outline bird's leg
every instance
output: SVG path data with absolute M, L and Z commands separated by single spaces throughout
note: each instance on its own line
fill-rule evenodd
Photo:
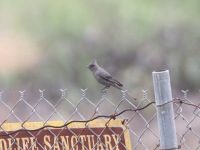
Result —
M 106 93 L 106 90 L 111 86 L 105 86 L 101 91 L 102 93 Z

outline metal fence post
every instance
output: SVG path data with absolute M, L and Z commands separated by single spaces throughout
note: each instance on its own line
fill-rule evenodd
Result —
M 173 105 L 174 104 L 169 101 L 172 101 L 172 97 L 170 80 L 169 71 L 167 70 L 163 70 L 165 71 L 155 71 L 152 73 L 153 79 L 154 89 L 156 105 L 157 105 L 157 115 L 158 123 L 160 138 L 160 149 L 178 149 L 176 133 L 174 118 Z

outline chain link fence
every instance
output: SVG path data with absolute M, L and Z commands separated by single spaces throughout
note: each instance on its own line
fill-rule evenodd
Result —
M 180 144 L 181 149 L 188 150 L 199 150 L 200 148 L 200 119 L 199 96 L 200 92 L 194 93 L 191 92 L 191 96 L 189 96 L 188 90 L 182 90 L 182 94 L 180 103 L 175 103 L 174 105 L 174 109 L 176 128 L 177 135 L 179 146 Z M 176 99 L 180 99 L 178 98 L 173 98 Z
M 56 150 L 62 149 L 81 150 L 95 150 L 112 149 L 116 150 L 120 149 L 148 150 L 159 149 L 159 137 L 156 112 L 156 106 L 152 94 L 147 90 L 143 90 L 136 101 L 125 91 L 120 92 L 116 91 L 115 95 L 107 93 L 102 93 L 99 99 L 91 98 L 90 93 L 86 90 L 82 90 L 79 98 L 75 100 L 68 98 L 68 90 L 62 88 L 59 98 L 53 99 L 54 100 L 47 98 L 45 90 L 39 90 L 38 95 L 40 96 L 34 100 L 29 98 L 26 91 L 19 91 L 19 98 L 14 105 L 8 100 L 5 93 L 1 92 L 0 95 L 0 109 L 1 107 L 0 127 L 1 131 L 0 136 L 0 149 L 3 150 L 22 150 L 26 149 L 31 150 L 49 149 Z M 175 119 L 178 141 L 179 149 L 188 150 L 200 149 L 200 110 L 195 104 L 199 103 L 198 96 L 189 98 L 188 91 L 183 91 L 183 96 L 180 95 L 179 102 L 174 103 L 174 109 Z M 65 140 L 65 142 L 57 137 L 62 137 L 64 132 L 72 136 L 75 136 L 73 141 L 68 148 Z M 82 134 L 86 129 L 92 136 L 90 140 L 94 142 L 88 147 Z M 102 128 L 98 132 L 90 128 L 90 122 L 98 121 L 101 120 L 104 122 L 94 122 Z M 25 146 L 21 146 L 18 136 L 26 133 L 30 140 L 24 139 Z M 122 129 L 118 134 L 117 129 L 108 125 L 114 120 L 116 120 Z M 46 139 L 46 146 L 42 143 L 40 143 L 39 137 L 44 136 L 46 134 L 50 135 Z M 76 131 L 72 128 L 74 123 L 80 123 L 80 125 L 74 128 L 78 128 L 81 127 L 81 130 Z M 113 139 L 104 136 L 104 132 L 113 135 Z M 5 124 L 18 122 L 8 129 Z M 29 122 L 35 122 L 35 124 L 30 130 L 28 127 Z M 123 141 L 130 136 L 130 143 L 128 145 Z M 53 142 L 53 144 L 49 144 L 48 141 L 52 137 L 56 137 Z M 62 129 L 59 132 L 54 130 L 58 128 Z M 7 136 L 8 142 L 2 139 Z M 58 121 L 57 124 L 51 122 L 53 121 Z M 112 144 L 108 142 L 113 140 Z M 123 133 L 128 132 L 128 134 Z

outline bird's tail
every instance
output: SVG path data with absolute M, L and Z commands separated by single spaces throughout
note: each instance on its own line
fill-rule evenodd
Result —
M 116 82 L 115 87 L 121 90 L 124 90 L 122 89 L 123 85 L 120 83 L 117 84 Z M 131 94 L 128 92 L 127 92 L 129 96 L 133 98 L 135 100 L 137 100 L 137 98 L 136 98 Z
M 115 87 L 121 90 L 124 90 L 122 89 L 123 85 L 120 83 L 118 82 L 114 84 Z

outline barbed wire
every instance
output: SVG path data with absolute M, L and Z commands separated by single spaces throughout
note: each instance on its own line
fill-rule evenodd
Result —
M 35 129 L 24 129 L 24 128 L 13 131 L 12 131 L 9 133 L 3 133 L 5 134 L 0 133 L 0 136 L 7 136 L 12 135 L 18 132 L 25 131 L 37 131 L 41 130 L 45 128 L 62 128 L 68 126 L 73 123 L 88 123 L 95 120 L 99 118 L 107 118 L 109 119 L 106 124 L 108 124 L 109 121 L 113 119 L 114 120 L 119 116 L 126 112 L 135 112 L 140 111 L 148 107 L 153 104 L 155 104 L 155 102 L 151 102 L 146 105 L 140 108 L 134 109 L 125 109 L 122 111 L 121 112 L 110 115 L 99 115 L 93 118 L 86 120 L 76 120 L 75 122 L 75 120 L 67 122 L 60 126 L 46 125 L 43 126 L 39 128 Z M 185 100 L 178 98 L 173 98 L 173 100 L 168 102 L 161 105 L 156 105 L 156 107 L 160 107 L 170 103 L 178 103 L 187 105 L 192 106 L 196 108 L 200 108 L 199 103 L 198 105 L 186 102 Z M 125 124 L 125 118 L 122 122 L 122 124 Z M 134 98 L 134 99 L 138 100 L 135 98 Z M 93 115 L 94 116 L 95 112 Z
M 200 105 L 199 107 L 200 104 L 197 105 L 191 103 L 185 102 L 186 101 L 179 98 L 173 98 L 173 102 L 176 103 L 184 104 L 192 106 L 198 108 L 200 108 Z M 174 102 L 177 101 L 179 102 Z
M 46 96 L 44 90 L 39 90 L 40 95 L 35 104 L 26 99 L 25 91 L 19 91 L 20 96 L 17 102 L 11 107 L 7 101 L 2 100 L 2 92 L 0 92 L 0 103 L 6 107 L 2 107 L 3 116 L 0 118 L 7 117 L 2 122 L 0 126 L 1 127 L 0 134 L 1 138 L 2 138 L 7 136 L 15 141 L 15 138 L 25 132 L 26 132 L 36 139 L 41 138 L 37 136 L 45 130 L 48 130 L 52 135 L 57 137 L 53 130 L 55 128 L 63 130 L 66 128 L 74 135 L 78 137 L 89 129 L 93 133 L 92 127 L 89 123 L 93 126 L 93 121 L 97 121 L 97 119 L 103 119 L 102 130 L 107 129 L 112 130 L 110 124 L 116 119 L 121 119 L 116 123 L 121 123 L 124 133 L 126 129 L 130 133 L 131 145 L 133 150 L 140 149 L 152 149 L 156 150 L 160 148 L 157 124 L 156 122 L 157 118 L 156 108 L 172 103 L 174 104 L 174 112 L 175 116 L 174 119 L 176 123 L 177 130 L 176 131 L 178 143 L 178 149 L 189 150 L 200 148 L 200 141 L 193 141 L 200 138 L 198 127 L 200 115 L 200 105 L 197 100 L 195 104 L 188 96 L 188 90 L 182 91 L 184 96 L 180 98 L 176 97 L 170 101 L 160 105 L 156 105 L 152 96 L 149 100 L 149 94 L 148 90 L 142 90 L 143 94 L 143 98 L 135 98 L 134 94 L 125 91 L 121 91 L 123 96 L 118 99 L 118 97 L 113 96 L 119 100 L 111 99 L 114 98 L 107 93 L 102 93 L 101 98 L 97 101 L 92 101 L 87 95 L 86 89 L 82 90 L 81 97 L 76 101 L 72 101 L 67 92 L 67 89 L 61 90 L 61 97 L 52 103 Z M 38 126 L 37 123 L 35 128 L 29 126 L 30 120 L 36 121 L 39 119 L 44 122 Z M 81 123 L 81 127 L 78 134 L 74 133 L 72 129 L 78 125 L 72 123 Z M 9 121 L 12 121 L 16 118 L 18 123 L 15 129 L 10 127 Z M 53 115 L 54 115 L 64 121 L 57 123 L 49 121 L 54 120 Z M 24 106 L 24 111 L 26 115 L 20 114 L 21 104 Z M 47 110 L 43 116 L 42 111 L 44 106 Z M 94 133 L 94 134 L 98 139 L 101 134 Z M 149 133 L 152 137 L 152 142 L 149 142 Z M 37 131 L 35 136 L 33 131 Z M 192 100 L 196 100 L 195 96 Z M 192 111 L 192 114 L 187 112 Z M 64 113 L 61 111 L 65 109 Z M 119 136 L 113 132 L 117 137 Z M 194 142 L 191 144 L 191 140 Z M 61 105 L 66 104 L 68 105 Z M 91 109 L 84 109 L 89 108 Z
M 8 136 L 16 133 L 22 131 L 37 131 L 41 130 L 45 128 L 62 128 L 68 126 L 73 123 L 88 123 L 99 118 L 109 118 L 108 122 L 106 123 L 107 125 L 109 121 L 113 119 L 115 120 L 116 117 L 121 115 L 126 112 L 135 111 L 135 112 L 138 111 L 142 110 L 146 108 L 152 104 L 156 102 L 152 102 L 148 104 L 143 107 L 136 109 L 126 109 L 118 113 L 110 115 L 99 115 L 91 119 L 86 120 L 82 120 L 72 121 L 66 123 L 60 126 L 56 126 L 48 125 L 43 126 L 37 129 L 19 129 L 10 133 L 8 133 L 4 134 L 0 133 L 0 136 Z M 125 121 L 123 119 L 122 123 L 123 125 Z

